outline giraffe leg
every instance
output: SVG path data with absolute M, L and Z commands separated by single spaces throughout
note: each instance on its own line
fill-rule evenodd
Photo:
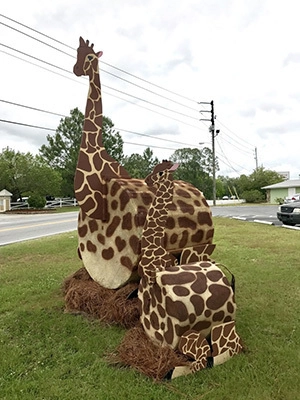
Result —
M 179 376 L 185 375 L 199 371 L 207 367 L 207 361 L 208 357 L 211 357 L 211 352 L 210 347 L 205 337 L 198 332 L 193 330 L 188 330 L 180 339 L 178 348 L 180 352 L 195 360 L 186 366 L 181 366 L 175 367 L 172 375 L 172 379 L 173 379 Z
M 211 341 L 212 353 L 213 361 L 214 365 L 219 365 L 225 362 L 236 354 L 240 353 L 242 350 L 242 345 L 241 340 L 239 336 L 236 332 L 235 325 L 235 321 L 230 322 L 221 324 L 213 327 L 211 334 Z

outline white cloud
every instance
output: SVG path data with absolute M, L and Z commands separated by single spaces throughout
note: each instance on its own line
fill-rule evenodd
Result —
M 277 170 L 289 170 L 292 177 L 297 178 L 300 171 L 298 136 L 300 124 L 298 113 L 300 103 L 299 76 L 299 42 L 298 0 L 287 0 L 284 4 L 278 0 L 194 0 L 163 2 L 156 0 L 130 0 L 122 7 L 119 0 L 112 0 L 108 3 L 91 0 L 85 4 L 78 0 L 54 0 L 47 2 L 18 0 L 14 2 L 4 2 L 1 13 L 64 43 L 72 48 L 67 48 L 44 37 L 39 38 L 66 52 L 69 56 L 35 41 L 3 25 L 7 24 L 25 32 L 21 26 L 0 16 L 0 32 L 3 44 L 18 50 L 17 52 L 1 46 L 0 81 L 1 99 L 66 115 L 76 106 L 84 111 L 88 85 L 87 80 L 77 78 L 72 73 L 79 35 L 95 43 L 95 49 L 105 52 L 100 62 L 103 91 L 104 114 L 110 117 L 117 128 L 152 135 L 154 139 L 121 132 L 124 141 L 174 149 L 178 147 L 173 141 L 196 145 L 200 142 L 210 143 L 209 122 L 201 122 L 198 101 L 215 102 L 216 126 L 221 131 L 216 139 L 221 175 L 250 174 L 255 167 L 254 150 L 257 146 L 259 164 Z M 9 146 L 17 150 L 37 152 L 39 147 L 46 142 L 47 131 L 0 122 L 0 148 Z M 19 122 L 56 129 L 61 117 L 25 109 L 0 102 L 0 119 Z M 177 96 L 112 68 L 107 63 L 183 96 Z M 111 76 L 108 71 L 170 99 L 177 101 L 180 105 Z M 21 52 L 27 53 L 67 70 L 62 71 L 25 56 Z M 154 154 L 161 158 L 171 156 L 172 150 L 153 148 Z M 142 153 L 145 147 L 125 144 L 125 151 Z M 59 74 L 52 73 L 33 64 L 38 64 Z M 166 138 L 171 142 L 164 142 L 154 137 Z M 25 30 L 31 36 L 38 36 L 33 31 Z M 28 60 L 31 64 L 19 60 L 16 56 Z M 138 98 L 127 97 L 126 92 Z M 117 92 L 109 88 L 114 88 L 124 93 Z M 208 111 L 210 105 L 203 105 Z M 2 52 L 9 52 L 13 57 Z

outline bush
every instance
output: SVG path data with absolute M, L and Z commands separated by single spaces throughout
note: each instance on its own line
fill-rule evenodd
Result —
M 36 194 L 32 194 L 28 199 L 28 203 L 30 208 L 36 208 L 41 209 L 39 208 L 44 208 L 46 204 L 46 200 L 43 196 Z
M 241 198 L 246 199 L 244 200 L 248 203 L 259 203 L 265 201 L 265 197 L 263 193 L 258 190 L 250 190 L 242 193 Z

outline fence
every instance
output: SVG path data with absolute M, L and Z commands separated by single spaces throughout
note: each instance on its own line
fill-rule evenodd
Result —
M 78 206 L 77 200 L 74 198 L 58 198 L 54 200 L 46 202 L 45 208 L 57 208 L 74 206 Z M 24 209 L 29 208 L 29 205 L 27 201 L 23 201 L 25 202 L 13 202 L 12 201 L 10 210 Z

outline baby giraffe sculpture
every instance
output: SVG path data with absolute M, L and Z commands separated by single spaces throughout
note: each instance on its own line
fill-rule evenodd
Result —
M 148 213 L 142 235 L 141 248 L 141 258 L 139 266 L 139 273 L 141 277 L 138 296 L 141 304 L 141 322 L 148 337 L 155 342 L 163 346 L 169 346 L 182 352 L 195 360 L 189 367 L 176 367 L 173 373 L 173 377 L 197 371 L 206 367 L 208 357 L 212 358 L 214 364 L 220 364 L 241 350 L 240 338 L 236 335 L 234 321 L 236 309 L 233 290 L 227 278 L 220 268 L 209 260 L 194 262 L 182 265 L 177 265 L 177 260 L 165 250 L 164 245 L 165 240 L 164 233 L 168 212 L 168 208 L 172 202 L 173 194 L 173 183 L 172 174 L 178 165 L 174 165 L 163 171 L 147 176 L 146 181 L 149 186 L 156 186 L 156 194 Z M 191 250 L 194 257 L 196 253 Z

